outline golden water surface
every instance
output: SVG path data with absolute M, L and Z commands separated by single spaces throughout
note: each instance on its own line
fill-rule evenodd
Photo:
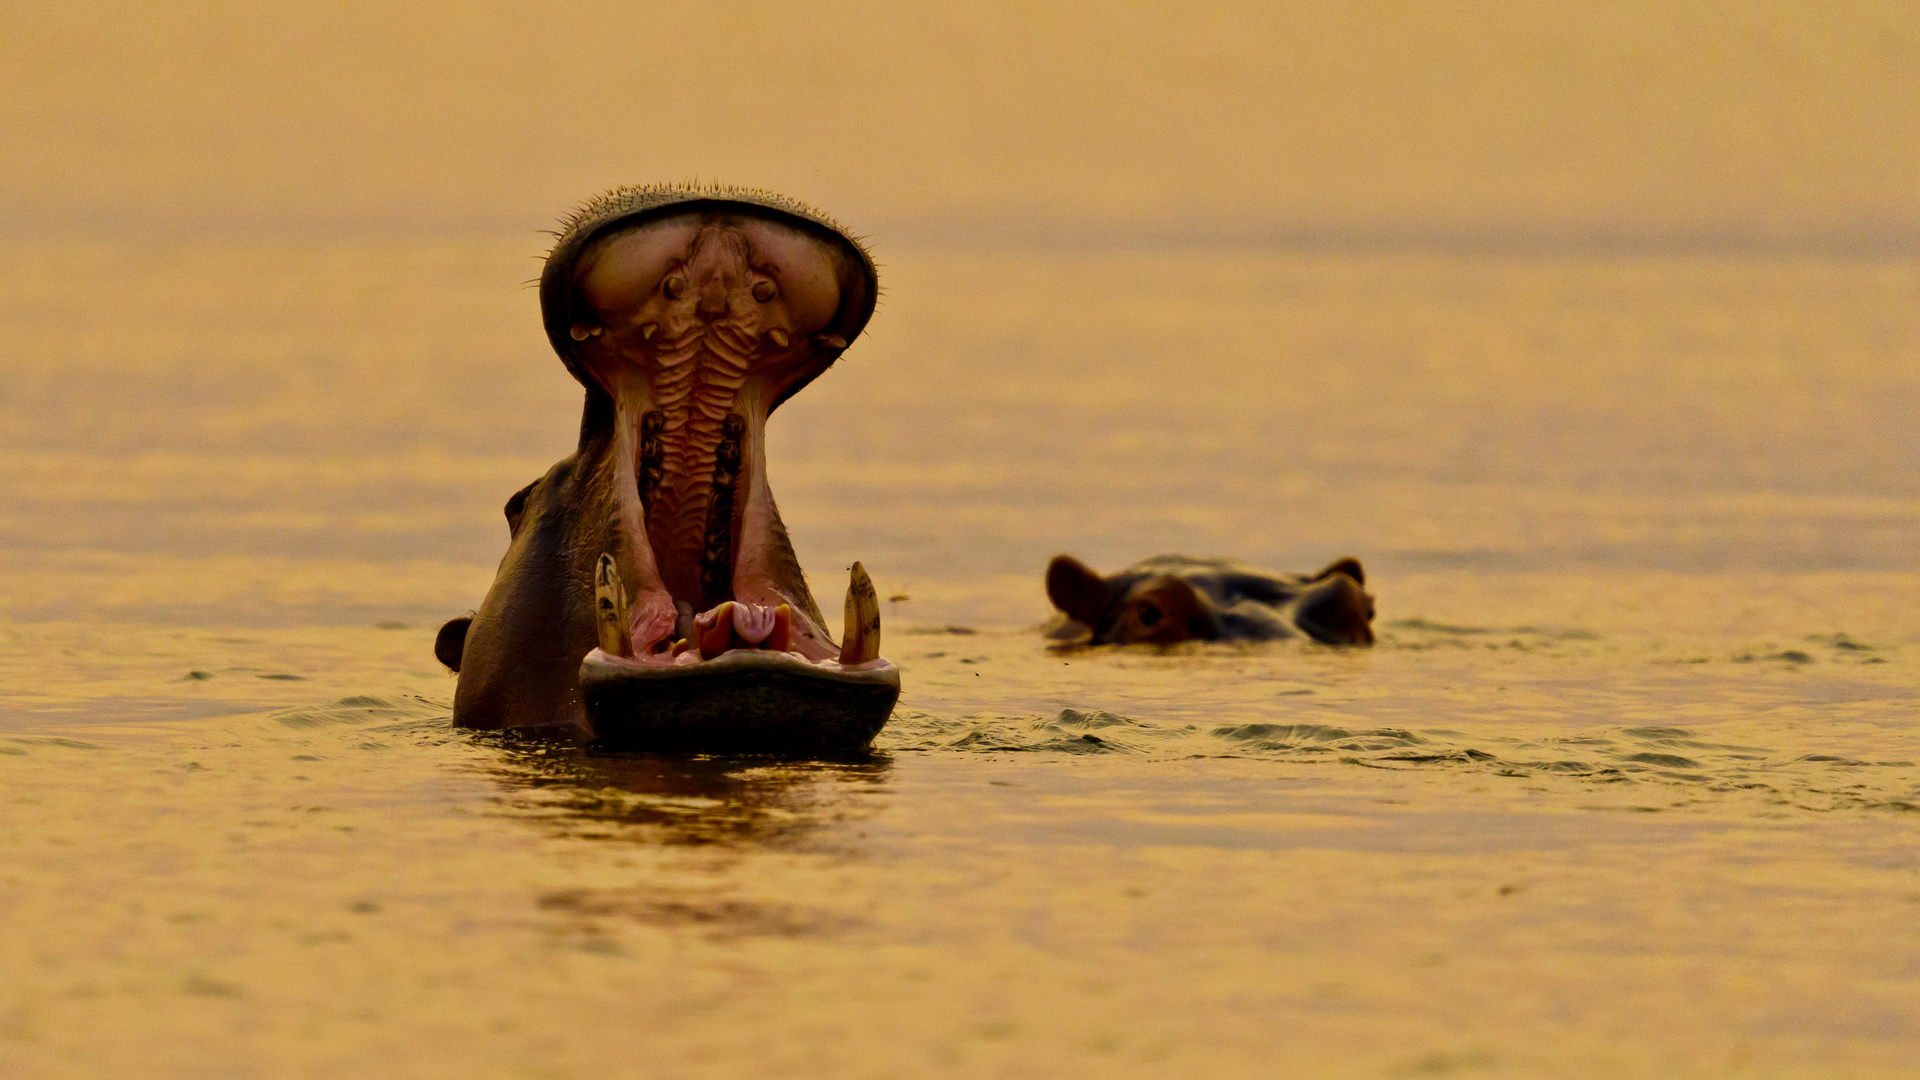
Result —
M 476 605 L 506 540 L 499 504 L 568 448 L 579 392 L 546 350 L 524 276 L 536 241 L 153 244 L 17 240 L 0 257 L 0 344 L 9 358 L 0 467 L 0 1071 L 8 1076 L 737 1075 L 1910 1076 L 1920 1044 L 1920 623 L 1920 263 L 1904 259 L 1500 258 L 1192 250 L 1076 252 L 926 247 L 886 252 L 889 293 L 869 339 L 773 419 L 772 482 L 827 606 L 855 557 L 876 575 L 906 692 L 873 757 L 845 762 L 668 761 L 456 734 L 430 643 L 439 621 Z M 1298 570 L 1358 554 L 1379 597 L 1381 642 L 1369 651 L 1291 644 L 1052 652 L 1042 643 L 1040 569 L 1060 549 L 1110 569 L 1159 550 L 1222 553 Z
M 1920 7 L 1907 0 L 1566 0 L 1116 3 L 503 0 L 9 0 L 0 31 L 0 1078 L 103 1077 L 1887 1077 L 1920 1077 Z M 581 396 L 543 339 L 533 290 L 546 224 L 606 184 L 691 179 L 762 185 L 820 204 L 873 242 L 885 291 L 869 334 L 771 420 L 771 484 L 827 611 L 857 558 L 874 574 L 905 696 L 872 757 L 843 761 L 659 760 L 453 732 L 434 630 L 479 603 L 507 540 L 501 504 L 570 449 Z M 1041 571 L 1061 551 L 1108 571 L 1160 552 L 1229 556 L 1296 572 L 1357 555 L 1379 600 L 1379 643 L 1050 652 Z

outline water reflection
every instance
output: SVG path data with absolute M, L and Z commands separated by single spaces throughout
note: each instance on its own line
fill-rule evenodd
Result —
M 496 734 L 479 737 L 499 752 L 485 770 L 507 788 L 502 801 L 521 816 L 539 822 L 557 834 L 576 838 L 664 845 L 697 845 L 818 850 L 835 847 L 857 836 L 857 824 L 881 812 L 889 793 L 890 757 L 871 753 L 835 760 L 796 761 L 761 758 L 650 755 Z
M 622 952 L 619 927 L 636 923 L 714 938 L 827 936 L 854 930 L 860 921 L 848 912 L 793 900 L 816 890 L 772 885 L 774 896 L 742 883 L 771 884 L 783 871 L 757 857 L 772 852 L 836 858 L 856 854 L 865 823 L 883 811 L 891 799 L 891 758 L 877 753 L 834 761 L 642 754 L 489 733 L 474 739 L 496 753 L 480 767 L 504 788 L 500 800 L 512 817 L 531 823 L 560 843 L 587 842 L 599 871 L 576 870 L 601 881 L 542 893 L 536 898 L 557 943 L 593 952 Z M 720 857 L 679 858 L 690 849 L 702 849 Z M 605 885 L 607 872 L 630 881 Z

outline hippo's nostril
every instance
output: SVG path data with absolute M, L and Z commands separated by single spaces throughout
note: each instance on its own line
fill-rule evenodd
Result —
M 1151 627 L 1157 624 L 1161 617 L 1161 613 L 1157 606 L 1150 603 L 1141 603 L 1136 609 L 1136 615 L 1143 626 Z
M 776 286 L 771 280 L 763 280 L 753 285 L 752 294 L 756 302 L 765 303 L 771 301 L 776 293 Z
M 685 288 L 685 280 L 677 274 L 666 277 L 662 283 L 662 291 L 669 300 L 677 300 L 683 295 Z

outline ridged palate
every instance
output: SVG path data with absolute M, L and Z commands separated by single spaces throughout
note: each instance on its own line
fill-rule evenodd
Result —
M 647 529 L 656 549 L 675 561 L 705 552 L 709 513 L 714 501 L 716 456 L 726 436 L 727 417 L 733 414 L 740 389 L 745 385 L 754 357 L 734 347 L 737 336 L 724 326 L 696 331 L 672 351 L 659 355 L 651 380 L 653 407 L 664 415 L 660 433 L 661 471 L 659 487 L 647 509 Z

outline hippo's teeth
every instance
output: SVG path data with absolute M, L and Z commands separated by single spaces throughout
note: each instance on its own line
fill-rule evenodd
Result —
M 589 338 L 597 336 L 602 333 L 603 327 L 595 323 L 582 322 L 573 324 L 570 330 L 570 335 L 574 341 L 584 341 Z
M 597 634 L 600 648 L 610 655 L 626 657 L 632 652 L 627 626 L 626 593 L 614 559 L 610 554 L 603 554 L 598 561 L 595 580 Z
M 790 343 L 789 335 L 783 330 L 776 327 L 768 330 L 766 335 L 769 340 L 776 348 L 783 349 L 787 348 Z
M 640 333 L 643 341 L 650 341 L 658 329 L 658 324 L 650 322 L 643 324 L 640 328 Z
M 844 350 L 848 345 L 847 339 L 839 335 L 827 333 L 816 335 L 814 339 L 817 344 L 825 348 L 836 350 Z
M 766 649 L 783 652 L 792 651 L 791 616 L 791 607 L 786 604 L 779 604 L 773 610 L 774 628 L 761 646 Z
M 880 656 L 880 610 L 877 594 L 861 563 L 852 564 L 845 606 L 840 663 L 846 665 L 865 663 Z
M 695 617 L 696 636 L 695 643 L 700 653 L 705 656 L 718 656 L 731 646 L 734 629 L 733 612 L 735 605 L 734 601 L 725 601 L 709 611 Z

